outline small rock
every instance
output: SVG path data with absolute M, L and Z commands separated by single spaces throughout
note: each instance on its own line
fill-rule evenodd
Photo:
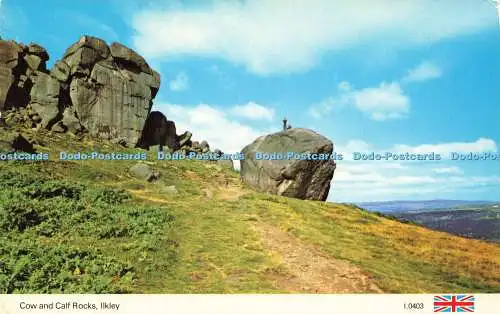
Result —
M 67 108 L 64 110 L 62 122 L 65 125 L 69 132 L 75 134 L 79 133 L 82 129 L 82 127 L 80 123 L 73 110 L 69 108 Z
M 59 122 L 58 122 L 52 126 L 51 131 L 58 133 L 65 133 L 66 131 L 64 127 L 64 126 L 60 120 Z
M 127 147 L 127 139 L 125 138 L 113 138 L 115 139 L 111 139 L 111 142 L 115 144 L 118 144 L 124 147 Z
M 142 163 L 138 163 L 130 168 L 129 171 L 132 176 L 138 179 L 145 180 L 149 182 L 151 182 L 158 179 L 159 178 L 159 174 L 154 172 L 147 164 Z
M 42 118 L 37 114 L 34 115 L 30 118 L 36 123 L 40 122 L 41 120 L 42 122 Z
M 205 152 L 209 151 L 209 145 L 207 141 L 203 140 L 199 145 L 199 147 L 203 150 L 201 151 Z
M 179 140 L 178 140 L 180 148 L 181 147 L 185 146 L 189 143 L 192 136 L 192 133 L 188 131 L 187 131 L 181 135 L 179 136 Z
M 32 143 L 29 142 L 22 134 L 18 133 L 10 133 L 5 138 L 0 140 L 0 150 L 5 152 L 12 151 L 19 151 L 31 153 L 36 153 Z

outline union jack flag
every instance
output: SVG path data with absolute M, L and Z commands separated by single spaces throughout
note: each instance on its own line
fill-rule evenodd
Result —
M 471 295 L 443 295 L 441 296 L 434 296 L 434 312 L 474 312 L 474 304 L 475 298 Z

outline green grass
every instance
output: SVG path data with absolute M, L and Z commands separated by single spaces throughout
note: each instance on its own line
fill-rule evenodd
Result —
M 329 258 L 342 260 L 356 266 L 384 291 L 403 293 L 428 292 L 500 292 L 500 245 L 460 238 L 368 212 L 354 206 L 292 199 L 251 191 L 242 185 L 236 173 L 208 162 L 192 161 L 168 161 L 148 162 L 160 175 L 160 181 L 149 183 L 132 178 L 126 170 L 137 161 L 95 161 L 63 162 L 54 160 L 47 162 L 2 162 L 0 166 L 0 293 L 69 293 L 86 292 L 93 293 L 281 293 L 290 291 L 276 284 L 276 278 L 288 278 L 288 271 L 278 253 L 267 249 L 255 227 L 259 224 L 276 227 L 284 233 L 318 249 Z M 94 140 L 74 141 L 70 136 L 27 132 L 26 136 L 39 141 L 38 151 L 49 151 L 55 156 L 60 151 L 97 150 L 101 151 L 124 150 L 119 146 Z M 165 194 L 165 186 L 176 185 L 178 194 Z
M 130 194 L 122 190 L 94 186 L 89 183 L 66 181 L 20 172 L 11 171 L 11 167 L 3 165 L 0 169 L 0 232 L 6 236 L 1 238 L 0 292 L 5 293 L 19 292 L 23 293 L 34 292 L 44 293 L 51 292 L 69 292 L 122 293 L 134 291 L 133 285 L 139 271 L 135 265 L 145 264 L 161 247 L 162 259 L 154 264 L 167 270 L 176 260 L 175 242 L 168 238 L 169 227 L 174 219 L 166 207 L 137 204 L 130 200 Z

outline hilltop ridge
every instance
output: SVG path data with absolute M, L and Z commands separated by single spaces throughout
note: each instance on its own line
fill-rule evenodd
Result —
M 34 142 L 34 150 L 49 153 L 50 161 L 3 161 L 0 166 L 3 187 L 0 191 L 0 227 L 2 231 L 0 286 L 2 292 L 166 293 L 233 293 L 237 292 L 314 293 L 330 292 L 345 293 L 382 292 L 413 293 L 443 291 L 456 292 L 500 292 L 500 246 L 477 240 L 466 239 L 381 217 L 353 206 L 289 198 L 252 191 L 241 182 L 238 174 L 213 162 L 192 160 L 164 161 L 140 161 L 158 173 L 158 179 L 150 182 L 130 176 L 129 169 L 139 162 L 131 160 L 113 161 L 106 160 L 60 161 L 57 157 L 59 151 L 122 151 L 152 153 L 141 149 L 123 147 L 105 140 L 85 138 L 80 141 L 70 141 L 71 135 L 46 131 L 24 130 L 22 134 Z M 6 140 L 12 130 L 3 128 L 0 138 Z

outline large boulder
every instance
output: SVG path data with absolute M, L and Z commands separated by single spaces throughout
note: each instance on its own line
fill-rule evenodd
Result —
M 15 111 L 19 108 L 32 107 L 35 126 L 50 129 L 54 127 L 61 131 L 69 131 L 73 132 L 88 131 L 91 135 L 122 143 L 132 148 L 137 145 L 152 107 L 152 101 L 160 88 L 160 75 L 149 67 L 145 59 L 131 49 L 116 42 L 109 46 L 101 39 L 90 36 L 82 36 L 79 40 L 68 48 L 62 58 L 58 60 L 49 72 L 46 68 L 46 62 L 50 57 L 43 47 L 33 43 L 28 46 L 11 41 L 0 40 L 0 112 Z M 177 142 L 174 122 L 168 121 L 160 126 L 162 134 L 154 136 L 161 137 L 161 144 L 174 147 Z M 166 139 L 162 133 L 167 133 Z
M 326 201 L 336 165 L 333 159 L 318 160 L 302 159 L 309 154 L 323 154 L 322 157 L 331 156 L 333 149 L 333 143 L 325 137 L 309 129 L 294 128 L 288 130 L 259 137 L 252 143 L 246 146 L 242 151 L 245 159 L 241 161 L 241 177 L 248 186 L 259 191 L 295 198 Z M 291 158 L 284 158 L 280 160 L 257 159 L 257 153 L 278 155 L 287 156 L 289 152 L 295 155 Z
M 175 123 L 172 121 L 168 121 L 166 117 L 162 113 L 158 111 L 152 111 L 149 115 L 145 123 L 142 134 L 141 139 L 139 142 L 138 146 L 145 149 L 149 149 L 150 147 L 159 145 L 161 150 L 167 147 L 171 150 L 174 151 L 179 148 L 179 144 L 177 139 Z
M 130 49 L 115 43 L 111 46 L 121 48 L 112 50 L 102 40 L 88 36 L 83 36 L 79 41 L 68 49 L 62 61 L 69 66 L 71 77 L 69 85 L 69 97 L 82 126 L 90 132 L 90 134 L 110 140 L 117 139 L 124 139 L 127 146 L 134 147 L 138 142 L 152 105 L 152 101 L 158 90 L 160 83 L 159 74 L 152 70 L 142 57 Z M 65 79 L 67 70 L 64 65 L 58 64 L 61 71 L 57 70 L 61 80 Z

